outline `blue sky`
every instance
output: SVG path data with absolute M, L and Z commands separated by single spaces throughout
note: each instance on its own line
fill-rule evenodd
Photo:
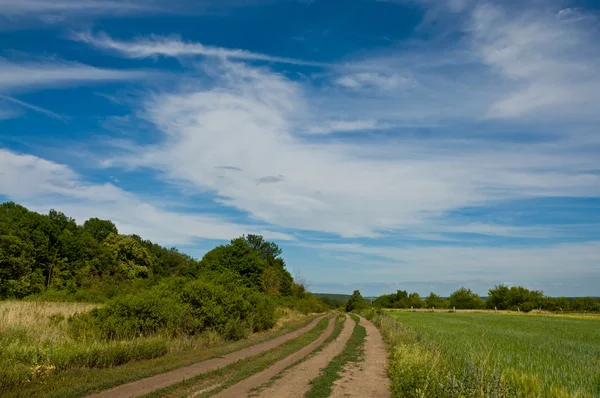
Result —
M 113 219 L 122 233 L 135 233 L 199 257 L 216 245 L 245 233 L 259 233 L 281 244 L 290 271 L 308 282 L 310 290 L 347 293 L 358 287 L 368 296 L 401 290 L 446 294 L 463 285 L 483 294 L 496 283 L 519 284 L 555 295 L 600 295 L 600 28 L 600 4 L 593 1 L 520 1 L 491 2 L 474 0 L 317 1 L 55 0 L 0 0 L 0 199 L 15 201 L 43 213 L 54 207 L 82 222 L 90 216 Z

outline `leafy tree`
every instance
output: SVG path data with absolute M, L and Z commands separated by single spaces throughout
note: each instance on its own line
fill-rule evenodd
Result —
M 362 309 L 369 307 L 368 306 L 366 302 L 362 296 L 359 290 L 355 290 L 350 298 L 346 304 L 346 311 L 349 312 Z
M 433 292 L 431 292 L 425 299 L 425 304 L 427 308 L 434 308 L 432 307 L 439 308 L 443 308 L 444 306 L 444 301 L 442 297 L 438 295 Z
M 483 301 L 477 294 L 473 292 L 469 289 L 462 287 L 461 288 L 452 293 L 449 298 L 449 302 L 450 306 L 459 309 L 478 309 L 483 308 Z
M 510 304 L 509 299 L 509 288 L 502 284 L 496 286 L 488 291 L 488 296 L 486 302 L 487 308 L 492 309 L 496 308 L 500 310 L 504 310 L 508 308 Z
M 117 236 L 118 232 L 116 227 L 112 221 L 108 220 L 103 220 L 96 218 L 91 218 L 84 222 L 83 227 L 86 231 L 92 235 L 98 242 L 101 242 L 108 237 L 111 233 Z
M 119 280 L 131 280 L 139 277 L 144 278 L 149 276 L 150 269 L 152 268 L 154 259 L 150 256 L 149 252 L 135 239 L 128 237 L 111 233 L 104 239 L 102 244 L 106 250 L 106 255 L 110 260 L 112 266 L 108 271 Z
M 418 293 L 411 293 L 408 297 L 408 304 L 410 307 L 417 308 L 422 308 L 424 304 L 423 300 L 420 297 Z

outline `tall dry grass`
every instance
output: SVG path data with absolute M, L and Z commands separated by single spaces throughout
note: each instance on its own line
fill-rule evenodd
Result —
M 57 302 L 15 301 L 0 301 L 0 335 L 7 333 L 15 329 L 27 330 L 27 334 L 32 340 L 40 342 L 48 339 L 54 342 L 62 342 L 70 339 L 67 333 L 64 320 L 68 317 L 77 313 L 85 313 L 98 306 L 97 304 L 79 303 Z

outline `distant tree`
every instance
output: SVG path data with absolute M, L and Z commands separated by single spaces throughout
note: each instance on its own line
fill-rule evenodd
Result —
M 442 308 L 444 305 L 442 297 L 438 295 L 431 291 L 430 295 L 425 298 L 425 304 L 427 308 L 434 308 L 432 307 L 438 308 Z
M 566 311 L 570 309 L 570 303 L 568 298 L 566 297 L 558 297 L 554 299 L 554 303 L 556 307 L 556 309 L 561 309 L 564 311 Z
M 368 306 L 366 302 L 362 296 L 359 290 L 355 290 L 350 298 L 346 304 L 346 311 L 349 312 L 362 309 L 369 307 Z
M 118 231 L 116 227 L 112 221 L 108 220 L 103 220 L 96 218 L 91 218 L 84 222 L 83 226 L 84 230 L 91 234 L 98 242 L 101 242 L 108 237 L 110 233 L 117 235 Z
M 411 293 L 408 297 L 408 304 L 410 307 L 417 308 L 422 308 L 424 304 L 423 300 L 420 297 L 418 293 Z
M 509 288 L 502 284 L 496 286 L 488 291 L 488 296 L 486 302 L 487 308 L 492 309 L 496 308 L 500 310 L 507 310 L 510 304 L 509 299 Z
M 457 309 L 478 309 L 483 308 L 483 301 L 477 294 L 473 292 L 469 289 L 462 287 L 461 288 L 452 293 L 449 298 L 449 303 L 451 307 L 455 307 Z

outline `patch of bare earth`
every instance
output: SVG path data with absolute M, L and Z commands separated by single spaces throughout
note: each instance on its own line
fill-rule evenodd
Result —
M 342 352 L 354 329 L 354 322 L 350 317 L 346 316 L 342 331 L 338 337 L 321 351 L 311 358 L 288 370 L 271 386 L 266 388 L 257 395 L 259 398 L 302 397 L 310 388 L 310 381 L 319 376 L 321 372 L 329 363 L 332 359 Z
M 290 333 L 278 337 L 222 356 L 200 362 L 193 365 L 163 373 L 133 382 L 125 384 L 87 396 L 89 398 L 127 398 L 140 396 L 171 385 L 217 369 L 231 364 L 245 358 L 251 357 L 271 349 L 275 348 L 288 341 L 298 337 L 315 327 L 322 318 L 322 315 L 312 321 L 307 325 Z
M 268 368 L 252 376 L 213 396 L 217 398 L 247 397 L 250 391 L 268 382 L 274 377 L 279 374 L 287 368 L 308 355 L 316 349 L 333 333 L 335 322 L 335 317 L 331 317 L 329 321 L 328 325 L 324 332 L 314 341 L 298 351 L 277 362 Z M 286 397 L 284 395 L 280 397 Z
M 334 382 L 332 397 L 337 398 L 347 397 L 368 398 L 385 398 L 390 397 L 390 382 L 386 373 L 387 357 L 386 346 L 382 339 L 380 332 L 373 323 L 361 317 L 360 324 L 365 327 L 366 331 L 365 350 L 364 362 L 354 363 L 349 364 L 343 371 L 340 379 Z

